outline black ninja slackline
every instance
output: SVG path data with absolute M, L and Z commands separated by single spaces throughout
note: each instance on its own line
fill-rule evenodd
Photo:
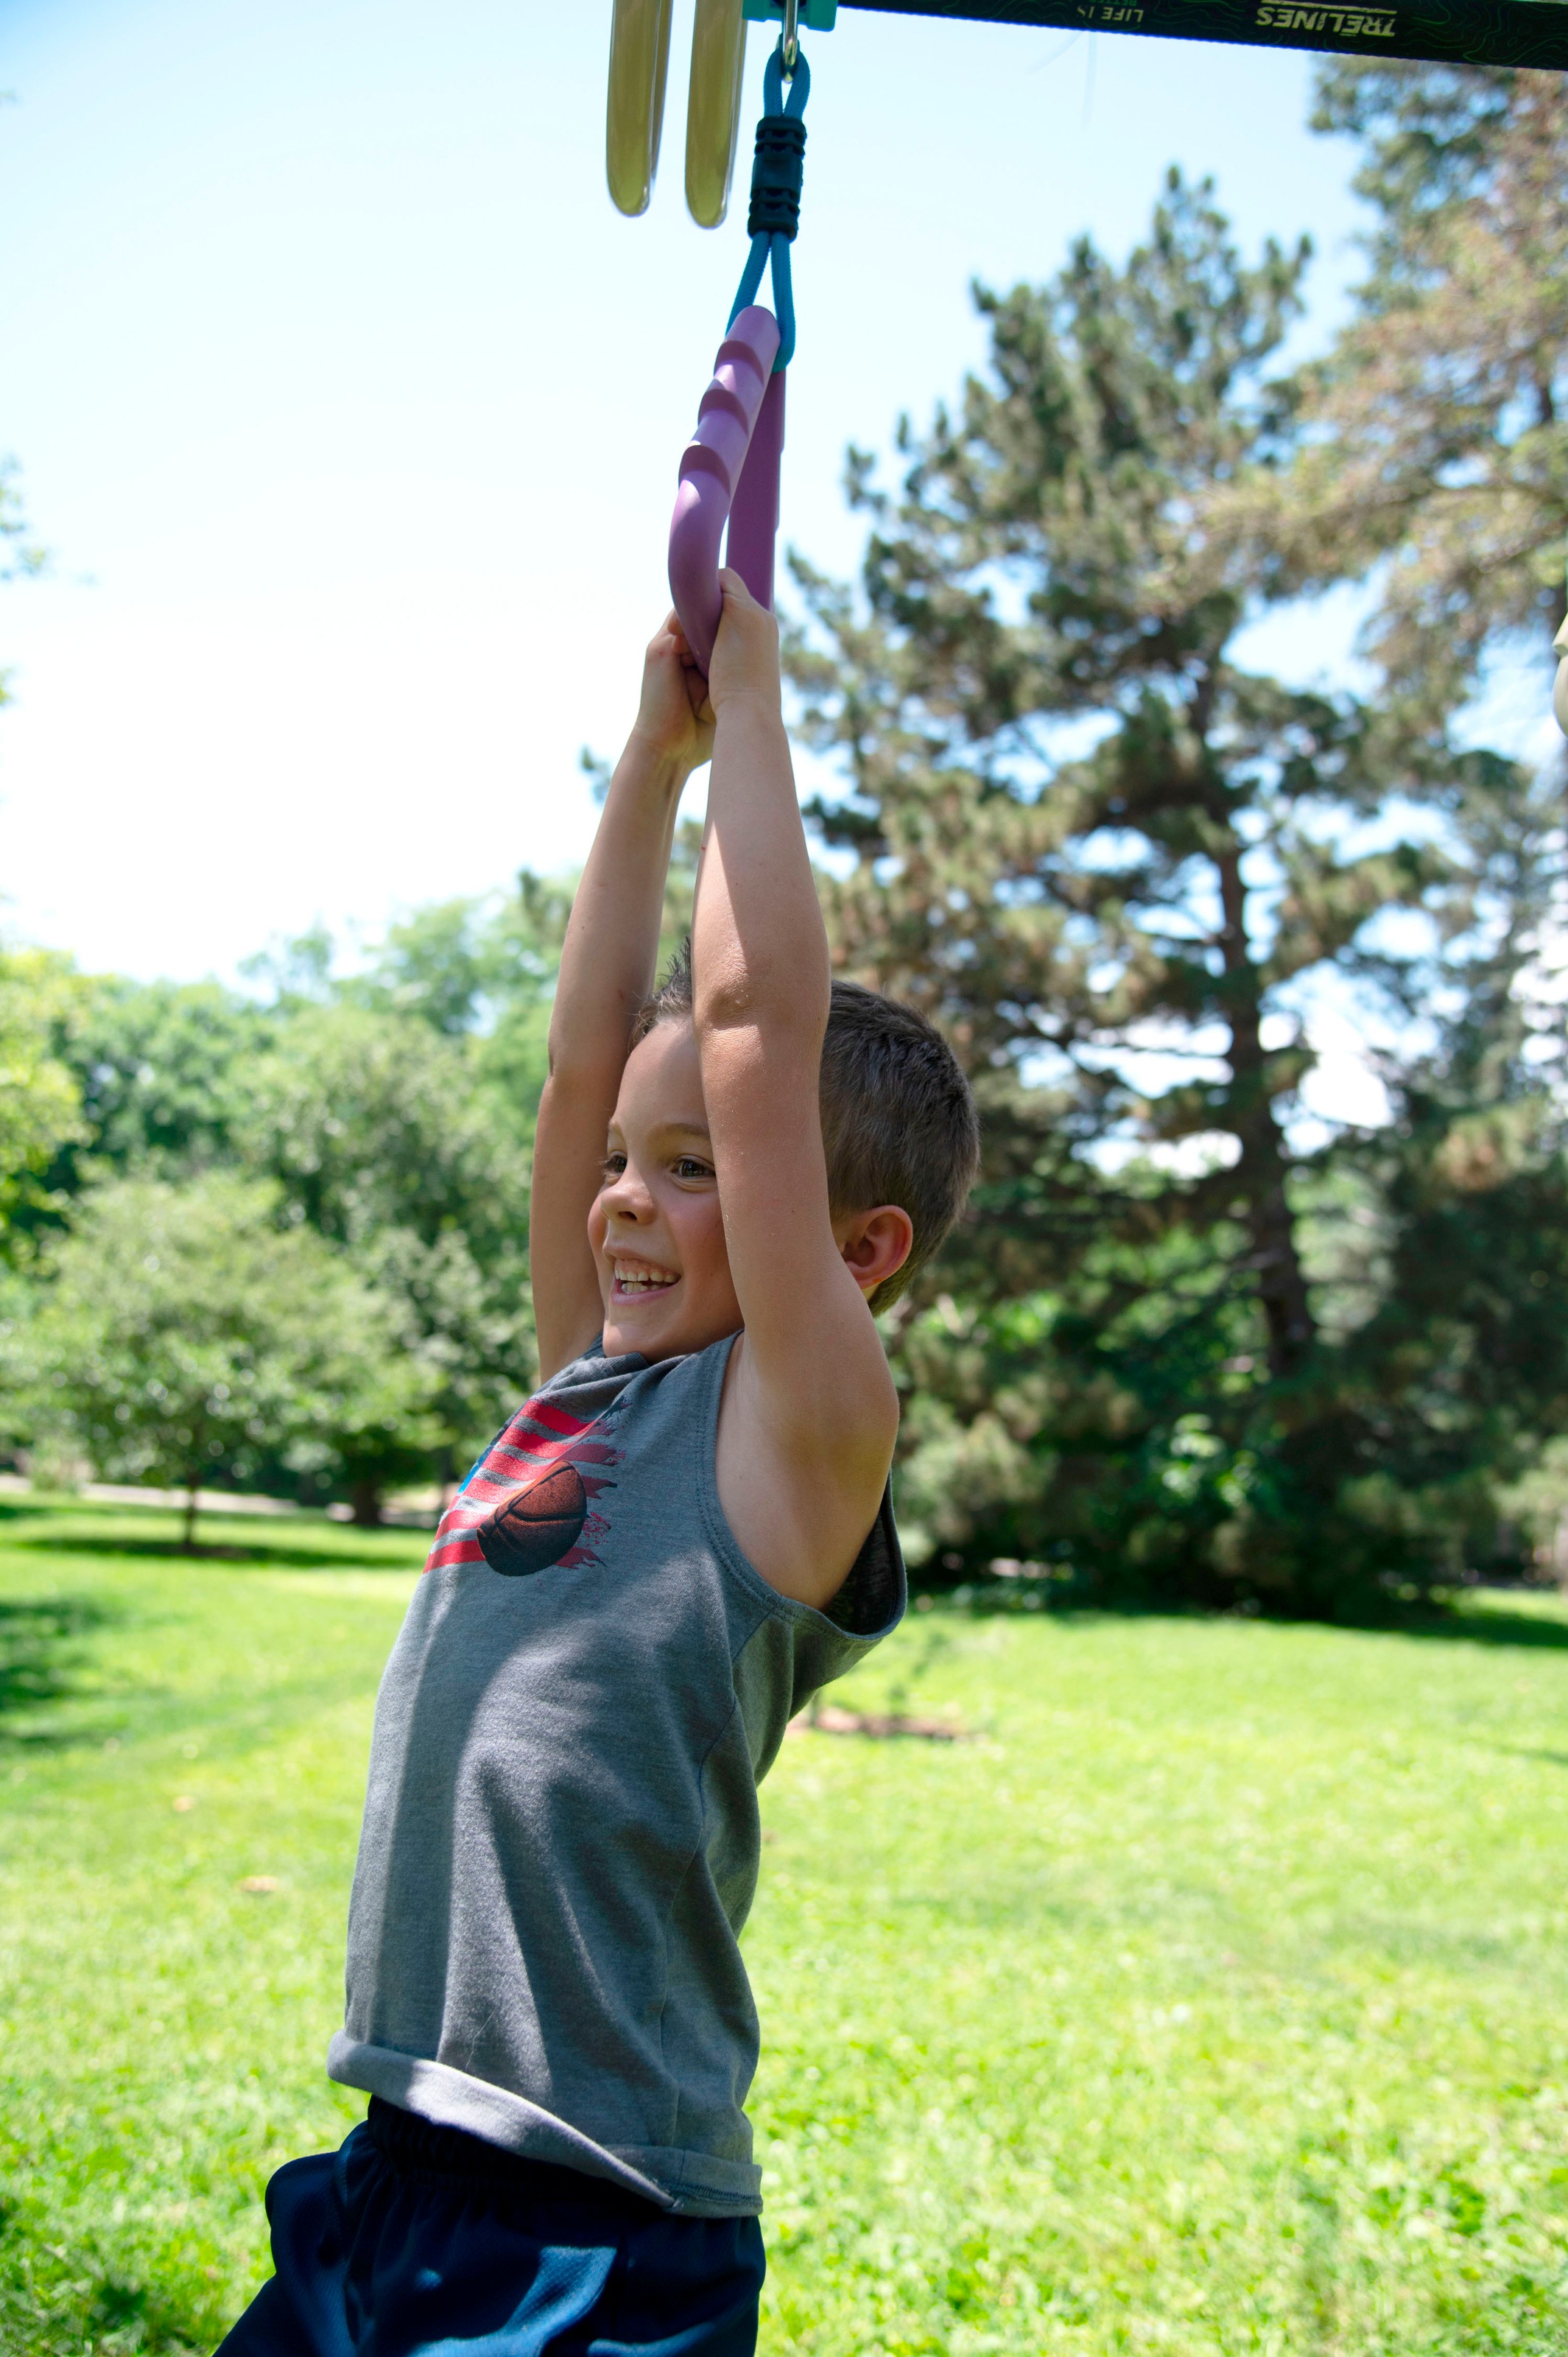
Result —
M 1431 61 L 1556 69 L 1568 68 L 1568 6 L 1563 0 L 1455 0 L 1449 6 L 1421 0 L 1416 5 L 1305 5 L 1302 0 L 1136 0 L 1136 5 L 1119 5 L 1113 0 L 844 0 L 844 5 L 887 13 L 972 19 L 1020 26 L 1081 29 Z

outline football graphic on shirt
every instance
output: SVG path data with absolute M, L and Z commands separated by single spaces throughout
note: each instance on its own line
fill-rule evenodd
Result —
M 547 1397 L 536 1396 L 524 1404 L 482 1455 L 441 1521 L 425 1568 L 428 1573 L 481 1565 L 505 1576 L 529 1575 L 553 1566 L 579 1569 L 601 1566 L 600 1546 L 607 1531 L 605 1493 L 614 1489 L 620 1454 L 610 1437 L 614 1412 L 583 1419 Z
M 588 1501 L 582 1477 L 574 1464 L 564 1461 L 526 1490 L 515 1493 L 477 1527 L 475 1534 L 486 1561 L 495 1572 L 511 1576 L 532 1574 L 555 1564 L 578 1543 L 587 1516 Z

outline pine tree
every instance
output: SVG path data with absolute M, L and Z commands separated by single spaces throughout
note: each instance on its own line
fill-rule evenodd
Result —
M 1368 272 L 1349 323 L 1325 361 L 1304 372 L 1299 388 L 1308 434 L 1288 473 L 1253 474 L 1222 496 L 1211 519 L 1222 545 L 1251 531 L 1288 582 L 1310 587 L 1370 574 L 1376 596 L 1364 649 L 1380 665 L 1400 728 L 1437 730 L 1483 680 L 1488 656 L 1524 650 L 1539 662 L 1544 712 L 1547 649 L 1564 615 L 1564 549 L 1568 511 L 1568 94 L 1560 73 L 1339 59 L 1321 71 L 1314 127 L 1363 141 L 1356 188 L 1372 209 Z
M 1247 667 L 1239 640 L 1294 585 L 1259 535 L 1216 546 L 1207 516 L 1219 489 L 1287 466 L 1297 443 L 1293 392 L 1270 374 L 1299 302 L 1306 246 L 1244 263 L 1210 197 L 1171 176 L 1147 242 L 1118 271 L 1085 240 L 1050 285 L 976 296 L 992 328 L 991 371 L 922 435 L 900 429 L 907 470 L 896 498 L 852 455 L 851 492 L 873 518 L 861 599 L 799 568 L 811 621 L 790 656 L 808 737 L 843 770 L 846 791 L 813 811 L 838 872 L 826 892 L 839 964 L 926 1007 L 960 1048 L 983 1103 L 987 1158 L 974 1213 L 906 1321 L 898 1347 L 911 1397 L 906 1491 L 920 1536 L 956 1566 L 1002 1555 L 1067 1566 L 1092 1587 L 1337 1609 L 1390 1581 L 1429 1583 L 1455 1567 L 1432 1493 L 1397 1526 L 1375 1484 L 1392 1413 L 1402 1463 L 1426 1430 L 1391 1363 L 1351 1361 L 1348 1333 L 1319 1334 L 1310 1252 L 1333 1273 L 1335 1217 L 1376 1205 L 1375 1175 L 1333 1139 L 1309 1155 L 1298 1141 L 1311 993 L 1332 973 L 1400 1013 L 1426 956 L 1378 927 L 1397 902 L 1462 932 L 1473 894 L 1464 858 L 1396 819 L 1401 794 L 1448 810 L 1508 766 L 1423 743 L 1408 760 L 1353 696 L 1300 690 Z

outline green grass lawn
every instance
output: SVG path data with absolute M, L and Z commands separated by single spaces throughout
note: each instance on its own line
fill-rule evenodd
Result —
M 763 2349 L 826 2357 L 939 2352 L 1568 2352 L 1568 1620 L 1544 1600 L 1492 1598 L 1440 1632 L 1396 1635 L 1190 1620 L 986 1618 L 928 1609 L 835 1702 L 956 1719 L 972 1738 L 956 1743 L 804 1733 L 767 1785 L 764 1889 L 746 1941 L 766 2034 L 754 2111 L 767 2171 L 771 2264 Z M 373 1694 L 424 1542 L 310 1522 L 209 1523 L 231 1556 L 188 1563 L 165 1551 L 174 1522 L 154 1512 L 0 1506 L 0 2350 L 67 2353 L 208 2350 L 265 2269 L 261 2188 L 281 2159 L 340 2139 L 360 2106 L 322 2075 L 339 2001 L 342 1933 Z

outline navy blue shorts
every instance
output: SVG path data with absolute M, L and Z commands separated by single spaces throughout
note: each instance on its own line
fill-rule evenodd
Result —
M 275 2272 L 222 2342 L 218 2357 L 753 2357 L 765 2265 L 759 2223 L 752 2217 L 709 2220 L 672 2215 L 606 2180 L 522 2158 L 373 2099 L 367 2122 L 353 2130 L 338 2152 L 296 2158 L 274 2176 L 265 2193 Z

